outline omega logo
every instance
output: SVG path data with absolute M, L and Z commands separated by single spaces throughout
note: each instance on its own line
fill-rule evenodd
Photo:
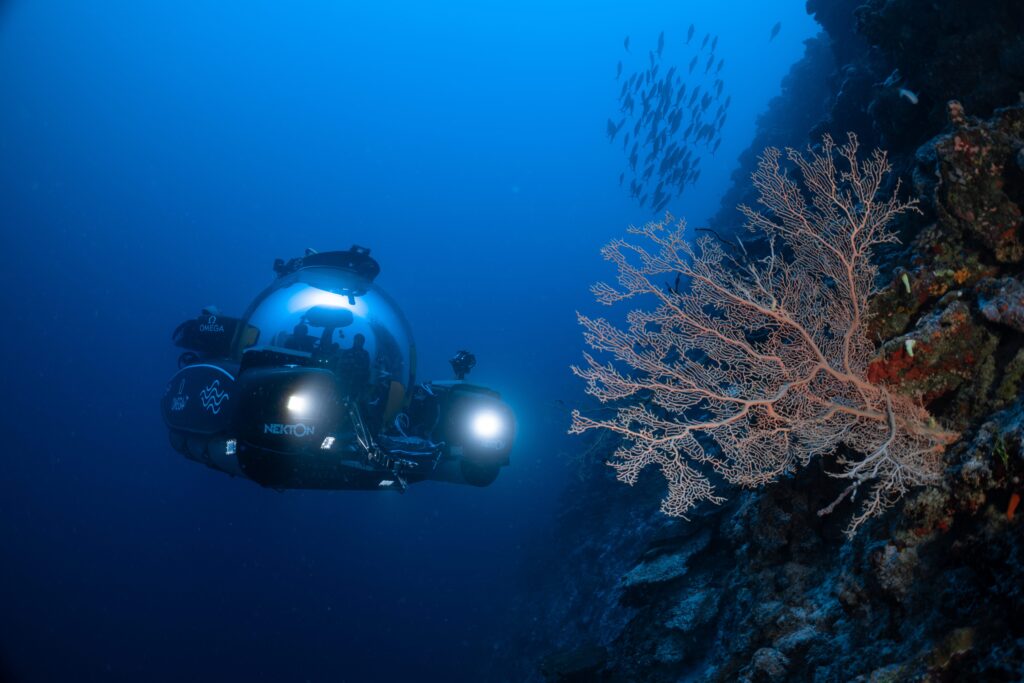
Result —
M 224 333 L 224 325 L 217 323 L 217 317 L 214 315 L 210 315 L 206 323 L 201 323 L 199 326 L 199 330 L 203 332 Z

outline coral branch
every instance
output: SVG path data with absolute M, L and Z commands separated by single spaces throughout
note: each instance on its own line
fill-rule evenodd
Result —
M 571 433 L 604 428 L 623 437 L 612 463 L 621 480 L 632 484 L 647 465 L 658 465 L 669 484 L 661 509 L 679 517 L 704 500 L 720 503 L 710 476 L 712 471 L 730 483 L 751 487 L 768 483 L 817 456 L 833 454 L 842 446 L 862 457 L 839 456 L 833 476 L 851 481 L 848 489 L 824 513 L 864 486 L 868 489 L 861 509 L 848 528 L 850 534 L 866 519 L 883 511 L 911 487 L 936 482 L 941 470 L 941 453 L 957 435 L 940 430 L 921 406 L 868 381 L 866 372 L 874 348 L 866 333 L 867 304 L 877 272 L 870 259 L 872 247 L 896 240 L 887 227 L 901 213 L 917 210 L 916 202 L 877 196 L 891 168 L 883 151 L 859 162 L 857 138 L 852 133 L 840 148 L 826 135 L 819 151 L 766 150 L 753 177 L 762 211 L 741 205 L 749 229 L 767 236 L 767 257 L 739 262 L 710 237 L 689 241 L 683 221 L 667 218 L 628 231 L 645 239 L 649 247 L 615 239 L 601 253 L 618 267 L 617 287 L 602 282 L 591 288 L 598 301 L 607 305 L 641 296 L 654 300 L 654 310 L 630 312 L 628 329 L 619 329 L 605 320 L 578 316 L 588 345 L 614 359 L 604 364 L 585 353 L 586 366 L 572 368 L 599 401 L 620 403 L 615 417 L 598 421 L 574 412 Z M 668 290 L 657 284 L 667 276 L 679 276 L 686 284 Z M 783 157 L 794 166 L 802 183 L 795 182 L 783 168 Z

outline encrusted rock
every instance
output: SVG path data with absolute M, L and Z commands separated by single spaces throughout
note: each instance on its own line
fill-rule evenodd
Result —
M 681 602 L 671 611 L 670 617 L 665 623 L 666 628 L 688 633 L 710 621 L 716 614 L 721 593 L 716 589 L 703 589 L 685 595 Z
M 981 362 L 994 352 L 997 342 L 995 338 L 972 320 L 970 310 L 964 302 L 955 299 L 948 304 L 923 318 L 912 332 L 885 343 L 876 358 L 868 365 L 868 379 L 874 383 L 885 383 L 907 394 L 920 397 L 927 402 L 948 394 L 973 377 Z
M 918 563 L 918 557 L 916 548 L 899 549 L 894 544 L 887 544 L 875 553 L 871 559 L 875 569 L 875 578 L 880 588 L 895 599 L 900 600 L 904 598 L 909 591 L 914 580 L 914 573 Z
M 747 679 L 753 683 L 781 681 L 786 679 L 789 662 L 787 657 L 774 648 L 761 648 L 754 653 L 750 666 L 750 672 Z
M 687 571 L 687 563 L 692 556 L 705 548 L 710 541 L 710 532 L 705 530 L 693 536 L 677 551 L 667 554 L 660 555 L 651 560 L 642 562 L 631 570 L 623 579 L 623 587 L 628 590 L 649 584 L 666 582 L 684 576 Z
M 979 121 L 966 116 L 958 102 L 951 102 L 949 106 L 950 118 L 955 130 L 938 138 L 932 143 L 936 156 L 939 181 L 936 191 L 935 203 L 941 220 L 976 238 L 992 251 L 997 261 L 1004 263 L 1016 263 L 1024 259 L 1024 242 L 1022 238 L 1022 210 L 1008 191 L 1015 181 L 1014 174 L 1020 174 L 1015 162 L 1024 136 L 1024 105 L 999 109 L 991 121 Z
M 904 333 L 913 323 L 918 314 L 930 304 L 951 291 L 970 287 L 983 278 L 996 272 L 994 268 L 980 262 L 976 253 L 953 247 L 947 235 L 942 235 L 938 226 L 933 225 L 923 229 L 916 239 L 916 244 L 923 249 L 932 248 L 930 258 L 916 265 L 911 270 L 901 269 L 896 272 L 891 282 L 874 296 L 871 301 L 872 318 L 869 322 L 869 334 L 875 339 L 888 339 Z
M 654 659 L 659 662 L 665 664 L 670 664 L 682 661 L 686 654 L 684 647 L 678 638 L 670 636 L 659 640 L 654 655 Z
M 786 656 L 790 658 L 801 654 L 809 648 L 814 642 L 823 638 L 822 634 L 815 628 L 811 626 L 806 626 L 787 634 L 777 639 L 773 644 L 774 648 Z
M 1005 277 L 997 280 L 988 278 L 978 284 L 978 303 L 980 311 L 985 318 L 992 322 L 1004 325 L 1020 332 L 1024 332 L 1024 283 L 1012 277 Z

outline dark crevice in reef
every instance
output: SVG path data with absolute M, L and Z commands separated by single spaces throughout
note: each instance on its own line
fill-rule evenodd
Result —
M 1024 493 L 1024 282 L 1024 104 L 1024 3 L 1014 0 L 968 3 L 951 0 L 809 0 L 808 9 L 823 27 L 782 85 L 782 92 L 765 112 L 712 227 L 725 236 L 740 228 L 735 204 L 755 199 L 748 179 L 759 153 L 767 145 L 803 147 L 828 132 L 840 141 L 850 129 L 859 135 L 863 149 L 886 148 L 905 192 L 921 198 L 922 214 L 907 215 L 898 228 L 903 244 L 880 254 L 881 278 L 870 332 L 880 342 L 869 376 L 920 399 L 943 424 L 963 435 L 946 453 L 947 470 L 941 486 L 916 490 L 886 514 L 867 523 L 852 541 L 842 535 L 853 501 L 822 518 L 817 513 L 843 489 L 820 462 L 777 484 L 755 491 L 723 491 L 729 503 L 702 508 L 689 522 L 665 517 L 656 510 L 665 485 L 653 471 L 631 488 L 618 483 L 602 464 L 616 444 L 581 440 L 580 478 L 565 492 L 564 509 L 542 548 L 527 557 L 529 597 L 510 618 L 511 630 L 496 648 L 494 681 L 773 681 L 1022 680 L 1024 674 L 1024 522 L 1015 507 Z

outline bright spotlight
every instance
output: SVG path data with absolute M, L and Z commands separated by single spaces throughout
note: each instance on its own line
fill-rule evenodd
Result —
M 498 436 L 502 430 L 503 426 L 503 422 L 500 416 L 494 410 L 483 410 L 474 415 L 471 425 L 472 430 L 475 436 L 482 439 L 492 439 Z
M 309 400 L 304 395 L 294 394 L 289 397 L 287 404 L 287 408 L 290 412 L 297 413 L 305 413 L 309 406 Z

